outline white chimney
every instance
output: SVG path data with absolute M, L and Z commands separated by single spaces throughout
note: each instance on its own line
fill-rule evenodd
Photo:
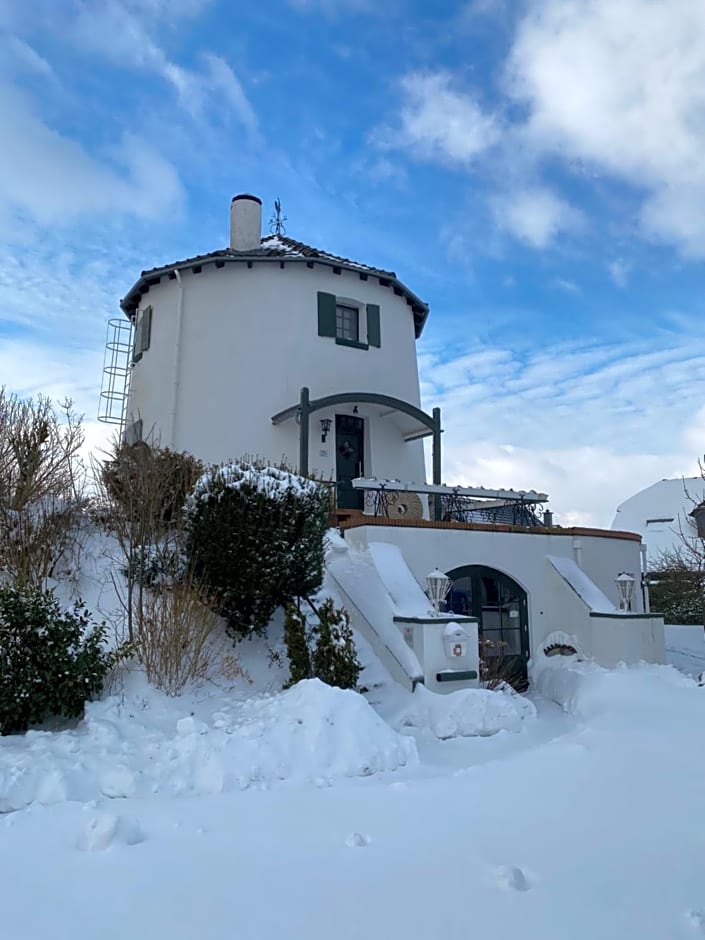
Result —
M 259 249 L 261 244 L 262 208 L 262 202 L 258 197 L 247 194 L 240 194 L 232 198 L 230 220 L 230 246 L 232 250 L 244 252 Z

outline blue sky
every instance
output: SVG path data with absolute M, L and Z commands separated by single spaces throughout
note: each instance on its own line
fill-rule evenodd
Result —
M 142 268 L 226 245 L 230 196 L 246 190 L 262 196 L 267 219 L 275 196 L 282 198 L 289 235 L 322 248 L 395 271 L 433 310 L 419 348 L 424 402 L 444 408 L 447 480 L 546 489 L 563 521 L 609 523 L 618 502 L 659 477 L 693 473 L 705 446 L 703 311 L 705 235 L 705 7 L 687 0 L 384 0 L 274 0 L 266 5 L 207 0 L 0 0 L 0 340 L 0 381 L 21 394 L 71 395 L 87 417 L 92 441 L 99 438 L 96 415 L 106 322 Z

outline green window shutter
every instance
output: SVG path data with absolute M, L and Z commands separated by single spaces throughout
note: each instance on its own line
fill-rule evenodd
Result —
M 151 334 L 152 312 L 152 307 L 148 306 L 143 312 L 142 317 L 142 334 L 141 341 L 142 351 L 148 350 L 150 346 Z
M 379 305 L 373 304 L 366 304 L 367 320 L 367 341 L 369 345 L 379 348 L 381 344 L 380 309 Z
M 336 295 L 318 291 L 318 335 L 326 337 L 336 337 Z
M 134 331 L 133 346 L 133 362 L 137 362 L 141 359 L 142 353 L 142 318 L 138 317 Z

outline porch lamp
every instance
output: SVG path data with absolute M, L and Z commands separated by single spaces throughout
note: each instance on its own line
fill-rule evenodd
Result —
M 332 419 L 330 418 L 322 418 L 320 420 L 322 436 L 321 439 L 322 443 L 326 443 L 328 433 L 329 433 L 331 427 Z
M 619 608 L 621 612 L 625 613 L 630 611 L 635 582 L 634 576 L 625 572 L 621 572 L 615 580 L 617 587 L 619 599 Z
M 442 572 L 436 568 L 426 576 L 427 595 L 431 601 L 433 610 L 433 615 L 438 616 L 442 604 L 450 591 L 452 583 L 450 579 Z

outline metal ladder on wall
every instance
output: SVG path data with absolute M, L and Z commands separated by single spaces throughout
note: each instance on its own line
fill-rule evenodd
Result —
M 133 328 L 131 323 L 123 319 L 111 319 L 108 323 L 98 418 L 101 422 L 120 426 L 121 433 L 124 429 L 131 373 L 132 343 Z

